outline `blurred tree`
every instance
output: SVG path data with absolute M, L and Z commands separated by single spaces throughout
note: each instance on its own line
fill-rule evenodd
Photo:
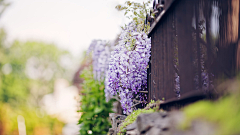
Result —
M 24 42 L 16 41 L 9 45 L 5 43 L 6 34 L 4 30 L 0 28 L 0 134 L 12 135 L 13 134 L 18 134 L 18 128 L 17 117 L 20 115 L 24 117 L 26 126 L 26 130 L 28 134 L 60 134 L 63 126 L 63 123 L 54 118 L 47 116 L 40 108 L 40 100 L 42 96 L 53 91 L 54 86 L 53 86 L 55 78 L 65 78 L 66 80 L 69 70 L 63 62 L 67 59 L 71 59 L 72 56 L 67 51 L 59 49 L 53 44 L 49 44 L 41 42 L 33 42 L 35 41 Z
M 41 42 L 22 42 L 16 41 L 9 47 L 2 45 L 0 48 L 0 54 L 4 59 L 0 59 L 0 69 L 1 67 L 0 76 L 1 80 L 0 81 L 0 90 L 1 88 L 0 97 L 0 101 L 12 103 L 21 103 L 26 102 L 28 98 L 33 105 L 39 105 L 39 102 L 43 95 L 52 92 L 53 88 L 53 83 L 56 78 L 66 78 L 66 72 L 67 70 L 62 63 L 62 59 L 66 57 L 71 57 L 69 52 L 62 50 L 58 48 L 52 44 L 48 44 Z M 5 37 L 4 33 L 0 33 L 0 41 L 4 35 Z
M 23 73 L 29 80 L 28 88 L 30 89 L 30 93 L 32 98 L 31 102 L 37 101 L 36 104 L 42 97 L 42 96 L 50 92 L 52 92 L 53 88 L 54 80 L 57 78 L 66 78 L 65 73 L 67 69 L 64 66 L 61 62 L 66 57 L 71 57 L 69 53 L 66 51 L 61 50 L 54 45 L 52 44 L 47 44 L 40 42 L 29 42 L 23 43 L 19 42 L 15 42 L 10 49 L 9 54 L 12 58 L 11 59 L 13 66 L 15 62 L 15 64 L 16 70 L 22 70 L 21 73 L 16 73 L 19 74 Z M 18 68 L 20 64 L 21 68 Z
M 0 135 L 18 135 L 20 131 L 18 126 L 20 125 L 18 120 L 19 116 L 24 120 L 26 127 L 26 133 L 35 135 L 42 134 L 49 134 L 56 135 L 61 134 L 63 125 L 63 123 L 54 118 L 47 115 L 45 113 L 40 107 L 40 100 L 42 96 L 53 91 L 53 86 L 55 78 L 64 78 L 70 80 L 69 74 L 71 74 L 69 66 L 66 66 L 66 61 L 73 59 L 69 52 L 58 48 L 53 44 L 49 44 L 41 42 L 31 41 L 25 42 L 15 41 L 12 43 L 6 43 L 6 33 L 3 28 L 0 28 Z M 10 5 L 4 0 L 0 0 L 0 18 L 6 7 Z

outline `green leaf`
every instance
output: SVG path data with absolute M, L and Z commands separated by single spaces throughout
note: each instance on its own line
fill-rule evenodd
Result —
M 97 107 L 94 109 L 94 113 L 98 114 L 99 113 L 103 111 L 103 108 L 101 107 Z
M 93 112 L 92 112 L 87 112 L 86 114 L 81 117 L 84 117 L 85 119 L 92 118 L 94 114 Z

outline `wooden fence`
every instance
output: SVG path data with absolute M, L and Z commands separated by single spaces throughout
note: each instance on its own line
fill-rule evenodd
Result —
M 153 100 L 163 99 L 166 101 L 170 101 L 179 100 L 195 93 L 201 92 L 206 93 L 212 92 L 219 82 L 226 78 L 233 78 L 236 74 L 239 68 L 240 48 L 238 45 L 240 37 L 239 30 L 239 0 L 162 0 L 158 0 L 153 7 L 155 15 L 154 19 L 147 17 L 151 24 L 151 28 L 149 34 L 152 44 L 151 55 L 151 59 L 149 63 L 148 74 L 148 100 L 155 99 Z

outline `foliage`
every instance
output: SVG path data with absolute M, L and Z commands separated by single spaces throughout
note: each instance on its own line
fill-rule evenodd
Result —
M 17 41 L 7 43 L 5 39 L 6 39 L 6 33 L 3 28 L 0 28 L 0 134 L 7 135 L 18 135 L 19 127 L 18 121 L 18 117 L 21 116 L 21 118 L 25 120 L 26 130 L 26 134 L 42 135 L 53 134 L 61 134 L 63 125 L 63 123 L 54 118 L 47 115 L 45 113 L 40 107 L 40 101 L 43 95 L 47 94 L 53 90 L 53 83 L 56 78 L 64 78 L 68 77 L 69 71 L 61 62 L 63 58 L 67 57 L 71 57 L 67 51 L 57 48 L 54 44 L 50 44 L 42 42 L 34 41 L 29 41 L 25 42 Z M 10 4 L 4 0 L 0 0 L 0 16 Z
M 108 102 L 106 102 L 104 94 L 104 86 L 103 82 L 100 82 L 94 79 L 92 69 L 92 67 L 89 67 L 89 69 L 84 69 L 86 70 L 82 71 L 81 78 L 85 79 L 84 80 L 82 87 L 83 88 L 81 92 L 82 94 L 80 104 L 81 102 L 81 108 L 79 112 L 83 113 L 82 114 L 81 117 L 79 121 L 79 124 L 81 124 L 80 134 L 82 135 L 86 135 L 90 133 L 90 132 L 95 135 L 100 135 L 107 134 L 110 124 L 108 118 L 110 112 L 112 112 L 112 107 L 113 99 Z
M 139 109 L 134 111 L 128 116 L 127 117 L 123 122 L 124 123 L 121 123 L 119 128 L 120 130 L 121 131 L 117 134 L 121 135 L 120 134 L 125 132 L 125 129 L 124 128 L 131 124 L 135 121 L 136 121 L 137 117 L 141 114 L 146 113 L 151 113 L 155 112 L 164 111 L 161 109 L 160 111 L 159 108 L 160 104 L 160 100 L 157 101 L 151 100 L 146 106 L 144 109 Z
M 0 72 L 0 90 L 1 88 L 0 97 L 0 101 L 7 102 L 12 105 L 17 103 L 24 103 L 30 100 L 33 105 L 38 105 L 40 100 L 42 96 L 52 91 L 53 89 L 53 84 L 55 79 L 61 77 L 66 78 L 65 74 L 66 70 L 61 64 L 60 61 L 62 56 L 70 55 L 67 51 L 61 50 L 52 44 L 48 44 L 41 42 L 23 42 L 15 41 L 10 47 L 4 46 L 4 43 L 0 48 L 0 55 L 4 58 L 0 60 L 0 69 L 2 69 Z M 4 31 L 2 31 L 2 35 L 4 38 Z
M 9 104 L 0 102 L 0 134 L 9 135 L 14 135 L 18 134 L 18 116 L 22 116 L 25 119 L 26 131 L 27 134 L 32 134 L 36 135 L 45 134 L 60 134 L 62 131 L 63 123 L 59 121 L 55 118 L 53 118 L 47 115 L 43 112 L 39 112 L 39 110 L 34 108 L 27 107 L 24 105 L 18 108 L 12 108 Z
M 35 134 L 39 133 L 46 134 L 60 134 L 64 123 L 59 122 L 56 118 L 52 118 L 48 116 L 39 108 L 40 101 L 43 95 L 47 94 L 53 90 L 53 83 L 56 78 L 61 77 L 66 78 L 65 74 L 66 74 L 67 69 L 61 65 L 60 61 L 63 56 L 70 55 L 67 51 L 62 50 L 58 48 L 54 45 L 41 42 L 37 42 L 33 41 L 24 42 L 16 41 L 12 43 L 6 44 L 5 40 L 6 34 L 4 30 L 0 29 L 0 96 L 0 123 L 7 123 L 4 125 L 0 125 L 0 129 L 4 129 L 1 131 L 10 134 L 18 134 L 18 130 L 17 117 L 20 115 L 24 117 L 26 126 L 26 130 L 27 134 Z M 40 112 L 41 116 L 38 115 Z
M 140 114 L 147 113 L 152 113 L 156 111 L 155 109 L 151 109 L 147 110 L 143 109 L 139 109 L 134 111 L 128 116 L 127 117 L 124 121 L 120 126 L 120 132 L 125 132 L 124 131 L 124 128 L 133 123 L 137 118 Z M 120 134 L 122 133 L 118 133 Z
M 142 4 L 140 3 L 128 1 L 125 2 L 125 5 L 117 5 L 115 8 L 119 11 L 124 11 L 124 15 L 129 19 L 135 23 L 138 27 L 139 30 L 143 30 L 145 28 L 146 31 L 144 32 L 148 32 L 149 28 L 149 25 L 144 25 L 144 20 L 146 19 L 146 15 L 150 12 L 149 4 L 150 4 L 152 0 L 148 0 L 147 2 L 143 2 Z
M 181 128 L 185 129 L 189 127 L 192 121 L 197 120 L 204 120 L 212 123 L 216 125 L 217 125 L 217 130 L 216 135 L 228 135 L 239 134 L 240 132 L 239 124 L 240 118 L 240 108 L 239 104 L 240 100 L 240 93 L 239 80 L 237 81 L 238 85 L 237 87 L 233 86 L 231 88 L 235 89 L 235 92 L 226 96 L 222 97 L 222 98 L 215 102 L 207 101 L 200 101 L 196 103 L 192 104 L 188 106 L 183 110 L 186 115 L 186 119 L 181 126 Z
M 157 111 L 158 111 L 160 106 L 161 102 L 160 100 L 155 101 L 151 99 L 151 101 L 146 105 L 145 109 L 152 108 Z M 162 109 L 161 108 L 161 110 L 162 110 Z

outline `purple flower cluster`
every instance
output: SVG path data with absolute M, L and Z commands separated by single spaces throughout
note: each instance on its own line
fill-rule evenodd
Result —
M 100 40 L 93 40 L 91 44 L 90 45 L 89 49 L 87 53 L 93 52 L 92 53 L 93 67 L 93 71 L 94 79 L 100 81 L 98 82 L 103 82 L 105 78 L 105 75 L 108 69 L 108 60 L 110 56 L 111 46 L 106 41 Z
M 146 33 L 137 30 L 137 26 L 133 23 L 128 24 L 130 25 L 125 26 L 119 38 L 119 42 L 115 47 L 114 51 L 111 52 L 111 56 L 109 62 L 109 70 L 106 77 L 105 84 L 105 91 L 106 95 L 119 95 L 121 104 L 123 109 L 124 109 L 124 113 L 130 112 L 132 111 L 131 107 L 133 104 L 132 100 L 137 94 L 141 101 L 146 99 L 146 95 L 138 92 L 147 90 L 147 68 L 150 56 L 151 42 L 150 38 L 147 37 Z
M 107 101 L 111 100 L 109 99 L 112 98 L 113 98 L 111 94 L 108 93 L 108 91 L 106 91 L 107 88 L 108 90 L 108 83 L 105 79 L 108 74 L 109 63 L 110 53 L 113 49 L 114 43 L 107 43 L 106 41 L 98 40 L 93 40 L 90 45 L 86 53 L 87 56 L 91 54 L 92 52 L 93 67 L 93 71 L 94 79 L 100 81 L 98 82 L 103 82 L 104 80 L 105 85 L 105 96 Z
M 97 44 L 100 40 L 92 40 L 92 41 L 89 47 L 88 46 L 88 50 L 86 52 L 86 56 L 89 56 L 90 54 L 95 48 Z

